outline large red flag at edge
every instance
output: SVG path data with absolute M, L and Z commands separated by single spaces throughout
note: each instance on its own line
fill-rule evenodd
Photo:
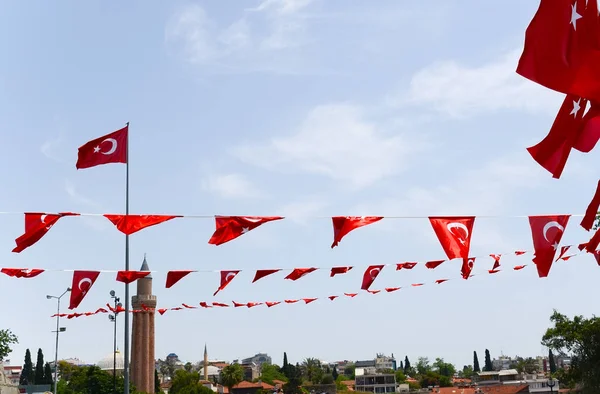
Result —
M 529 219 L 531 229 L 534 248 L 534 257 L 532 261 L 536 264 L 539 278 L 547 277 L 553 263 L 555 255 L 571 215 L 548 215 L 546 216 L 530 216 Z
M 474 216 L 466 216 L 464 217 L 429 217 L 430 222 L 443 248 L 449 259 L 460 258 L 468 258 L 470 247 L 471 236 L 475 218 Z
M 73 272 L 73 276 L 71 289 L 70 302 L 69 309 L 74 309 L 78 307 L 90 290 L 101 272 L 97 271 L 77 271 L 77 270 Z

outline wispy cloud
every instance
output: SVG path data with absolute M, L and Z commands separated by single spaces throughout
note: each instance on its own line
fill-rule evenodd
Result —
M 424 147 L 421 143 L 396 130 L 386 130 L 384 124 L 368 118 L 365 109 L 359 106 L 347 104 L 321 105 L 310 111 L 301 125 L 293 134 L 283 137 L 275 137 L 263 144 L 239 146 L 233 149 L 233 154 L 243 161 L 274 171 L 289 172 L 306 172 L 321 175 L 344 183 L 356 188 L 362 188 L 389 176 L 396 175 L 407 168 L 411 157 Z
M 65 182 L 65 191 L 69 197 L 74 203 L 91 210 L 99 212 L 104 212 L 103 208 L 100 204 L 78 192 L 75 186 L 68 178 Z M 93 216 L 82 216 L 81 218 L 83 223 L 94 230 L 102 231 L 107 229 L 110 227 L 107 221 L 102 218 Z
M 426 107 L 453 117 L 461 118 L 485 112 L 503 110 L 516 110 L 532 112 L 553 113 L 559 107 L 564 96 L 529 81 L 516 74 L 515 69 L 521 50 L 512 51 L 489 63 L 479 66 L 468 66 L 452 61 L 444 61 L 425 68 L 415 74 L 411 80 L 409 90 L 398 95 L 389 96 L 388 103 L 397 106 L 416 105 Z
M 299 224 L 305 225 L 310 222 L 309 217 L 318 215 L 321 211 L 329 205 L 325 198 L 321 196 L 305 196 L 300 200 L 279 206 L 275 211 L 277 215 L 283 216 L 287 219 L 296 223 Z
M 225 198 L 234 199 L 241 198 L 241 199 L 265 197 L 265 194 L 256 188 L 247 178 L 240 174 L 226 174 L 222 175 L 212 175 L 203 181 L 203 189 L 210 192 Z
M 40 152 L 47 158 L 51 160 L 63 163 L 65 162 L 64 156 L 61 153 L 61 149 L 63 146 L 65 134 L 61 131 L 56 138 L 50 139 L 46 141 L 42 144 L 40 148 Z

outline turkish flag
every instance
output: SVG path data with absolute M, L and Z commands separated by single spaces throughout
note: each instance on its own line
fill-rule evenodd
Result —
M 599 266 L 600 266 L 600 250 L 597 250 L 593 252 L 593 254 Z
M 281 301 L 274 302 L 270 302 L 268 301 L 264 303 L 269 307 L 269 308 L 277 305 L 281 303 Z
M 590 231 L 592 228 L 596 219 L 597 214 L 600 209 L 600 181 L 599 179 L 595 193 L 593 197 L 586 210 L 584 217 L 581 222 L 581 226 L 587 231 Z
M 551 267 L 554 260 L 554 257 L 568 222 L 570 215 L 550 215 L 546 216 L 530 216 L 529 219 L 532 234 L 534 249 L 534 257 L 532 261 L 536 264 L 538 274 L 540 278 L 548 276 Z
M 263 304 L 262 302 L 250 302 L 245 305 L 249 308 L 251 308 L 257 306 L 259 306 Z
M 392 292 L 396 291 L 400 289 L 400 287 L 392 287 L 390 288 L 385 288 L 386 292 Z
M 88 293 L 93 285 L 100 274 L 100 271 L 79 271 L 75 270 L 73 274 L 72 286 L 71 287 L 70 302 L 69 309 L 73 309 L 77 308 Z
M 410 270 L 414 268 L 418 263 L 416 262 L 407 262 L 403 263 L 398 263 L 396 266 L 396 270 L 398 271 L 404 269 Z
M 570 154 L 572 148 L 582 141 L 587 141 L 594 138 L 593 135 L 600 133 L 600 122 L 590 122 L 590 120 L 600 117 L 600 109 L 598 105 L 593 104 L 590 110 L 584 114 L 588 100 L 572 95 L 567 95 L 547 136 L 538 144 L 527 149 L 534 160 L 541 166 L 552 174 L 554 178 L 558 179 L 561 175 Z M 591 146 L 595 145 L 595 141 Z
M 512 269 L 517 270 L 515 271 L 521 270 L 527 266 L 525 265 L 518 265 L 520 266 L 516 266 Z
M 363 274 L 363 278 L 361 288 L 363 290 L 368 290 L 379 274 L 382 269 L 383 269 L 384 265 L 373 265 L 368 267 L 367 268 Z
M 530 80 L 548 88 L 568 94 L 572 94 L 589 99 L 600 100 L 600 79 L 597 74 L 600 67 L 600 33 L 597 2 L 585 0 L 541 0 L 540 5 L 536 13 L 526 31 L 524 47 L 517 69 L 517 73 Z
M 45 271 L 42 269 L 37 269 L 17 268 L 1 268 L 0 272 L 5 274 L 11 277 L 20 278 L 32 278 L 38 276 Z
M 51 214 L 37 213 L 25 213 L 25 233 L 15 240 L 17 246 L 11 251 L 17 253 L 18 253 L 33 245 L 41 239 L 62 216 L 76 216 L 80 214 L 64 212 L 66 213 Z
M 217 302 L 213 302 L 212 305 L 218 307 L 229 307 L 229 305 L 227 304 Z
M 285 300 L 284 301 L 284 302 L 290 304 L 296 303 L 300 300 L 296 299 L 287 299 Z
M 358 295 L 358 293 L 344 293 L 345 296 L 352 298 Z
M 555 262 L 564 257 L 567 251 L 569 250 L 571 246 L 569 245 L 565 246 L 562 246 L 558 257 L 555 261 Z
M 331 270 L 330 277 L 334 277 L 336 275 L 340 274 L 344 274 L 350 271 L 353 267 L 352 266 L 348 266 L 346 267 L 332 267 Z
M 450 279 L 439 279 L 435 281 L 436 284 L 440 284 L 445 282 L 449 280 Z
M 358 228 L 380 221 L 384 217 L 376 217 L 372 216 L 366 217 L 340 216 L 332 217 L 334 233 L 334 240 L 331 246 L 333 248 L 338 245 L 342 238 L 350 232 Z
M 137 280 L 145 277 L 150 274 L 150 271 L 118 271 L 117 274 L 116 280 L 124 283 L 127 284 L 131 283 Z
M 440 265 L 446 261 L 444 260 L 438 260 L 434 261 L 429 261 L 425 263 L 426 268 L 430 269 L 434 269 L 438 267 Z
M 216 229 L 212 236 L 208 242 L 209 244 L 218 245 L 228 242 L 246 233 L 267 222 L 284 219 L 278 216 L 270 217 L 246 216 L 215 216 Z
M 305 304 L 308 304 L 317 300 L 319 298 L 304 298 L 301 300 L 305 301 Z
M 475 258 L 471 257 L 473 258 L 463 258 L 463 262 L 461 268 L 461 274 L 463 278 L 463 279 L 467 280 L 470 276 L 474 266 L 475 260 Z
M 267 276 L 277 272 L 281 271 L 281 269 L 267 269 L 265 270 L 257 270 L 254 278 L 252 282 L 253 283 Z
M 460 258 L 468 258 L 471 236 L 474 223 L 476 217 L 471 216 L 469 217 L 430 217 L 429 219 L 436 234 L 443 248 L 449 259 Z
M 200 302 L 199 305 L 204 308 L 211 308 L 214 306 L 210 306 L 206 303 L 208 302 Z
M 124 128 L 90 141 L 80 147 L 78 151 L 78 159 L 76 165 L 76 169 L 82 169 L 94 167 L 100 165 L 112 163 L 127 163 L 128 126 L 125 126 Z
M 181 216 L 179 215 L 129 215 L 105 214 L 104 216 L 114 224 L 123 234 L 130 235 L 148 227 L 156 225 Z
M 333 295 L 332 296 L 328 296 L 328 298 L 332 301 L 339 297 L 340 296 Z
M 586 251 L 590 253 L 594 253 L 598 247 L 600 243 L 600 228 L 598 228 L 595 233 L 590 240 L 586 245 Z
M 316 268 L 295 268 L 291 273 L 284 278 L 284 279 L 288 279 L 294 281 L 295 281 L 310 273 L 318 269 Z
M 490 258 L 491 256 L 494 260 L 494 264 L 492 270 L 496 270 L 499 266 L 500 268 L 500 263 L 501 255 L 491 254 L 490 253 Z
M 170 288 L 174 285 L 179 281 L 189 274 L 197 271 L 185 270 L 177 270 L 173 271 L 168 271 L 166 279 L 166 288 Z
M 220 286 L 215 292 L 213 295 L 214 296 L 219 292 L 225 288 L 236 276 L 240 271 L 238 270 L 230 270 L 228 271 L 221 271 L 220 274 L 221 275 Z

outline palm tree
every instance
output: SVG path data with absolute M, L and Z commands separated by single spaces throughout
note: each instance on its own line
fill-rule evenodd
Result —
M 302 366 L 305 372 L 307 378 L 310 382 L 315 383 L 315 379 L 320 375 L 321 369 L 321 364 L 319 360 L 315 358 L 306 358 L 303 363 Z
M 244 377 L 244 372 L 242 368 L 239 364 L 232 364 L 223 368 L 221 372 L 221 378 L 223 385 L 227 387 L 230 393 L 232 392 L 232 388 L 236 385 L 243 381 Z

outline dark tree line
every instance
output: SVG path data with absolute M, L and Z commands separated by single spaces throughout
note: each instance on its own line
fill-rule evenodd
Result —
M 37 358 L 35 368 L 32 361 L 30 349 L 27 349 L 25 355 L 24 363 L 19 384 L 24 386 L 29 385 L 53 385 L 54 382 L 53 377 L 53 373 L 49 363 L 44 363 L 44 356 L 42 350 L 38 348 Z

